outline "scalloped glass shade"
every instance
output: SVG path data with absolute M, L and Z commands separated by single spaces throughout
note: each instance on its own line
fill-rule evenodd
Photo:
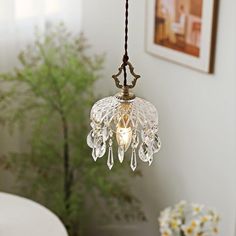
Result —
M 133 171 L 137 168 L 138 158 L 144 162 L 147 162 L 150 166 L 152 163 L 154 154 L 160 150 L 161 144 L 158 134 L 158 114 L 156 108 L 149 102 L 143 99 L 137 97 L 130 101 L 122 101 L 114 96 L 107 97 L 96 102 L 92 108 L 90 116 L 92 129 L 87 137 L 87 143 L 90 148 L 92 148 L 92 155 L 94 160 L 97 161 L 97 159 L 103 157 L 106 153 L 107 157 L 107 165 L 111 170 L 115 162 L 113 152 L 115 147 L 117 149 L 118 161 L 123 162 L 126 152 L 130 149 L 130 166 Z

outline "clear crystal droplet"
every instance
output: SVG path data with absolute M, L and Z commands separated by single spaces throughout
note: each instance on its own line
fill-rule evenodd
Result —
M 130 165 L 132 170 L 133 170 L 134 172 L 137 167 L 137 163 L 136 152 L 134 148 L 132 151 L 131 162 L 131 164 Z
M 90 132 L 87 137 L 87 143 L 90 148 L 94 148 L 94 135 L 93 131 L 90 131 Z
M 125 151 L 124 146 L 119 146 L 118 149 L 118 158 L 121 164 L 123 162 L 124 158 Z
M 148 146 L 146 143 L 142 143 L 140 146 L 139 151 L 139 155 L 140 159 L 144 162 L 149 162 L 150 165 L 150 161 L 152 164 L 153 159 L 153 155 L 154 153 L 152 149 L 152 146 Z
M 96 146 L 95 151 L 97 157 L 100 158 L 103 156 L 104 156 L 104 155 L 106 151 L 106 144 L 107 143 L 104 142 L 100 143 L 100 144 Z
M 92 156 L 95 162 L 96 162 L 98 157 L 96 155 L 96 151 L 94 147 L 92 151 Z
M 153 152 L 153 153 L 157 153 L 159 151 L 161 147 L 161 142 L 159 136 L 156 134 L 155 133 L 155 137 L 152 148 Z
M 148 152 L 148 148 L 146 144 L 144 143 L 143 142 L 140 146 L 139 151 L 139 155 L 140 159 L 144 162 L 148 162 L 149 161 Z
M 108 168 L 111 170 L 114 164 L 113 152 L 112 147 L 109 147 L 109 149 L 107 163 Z

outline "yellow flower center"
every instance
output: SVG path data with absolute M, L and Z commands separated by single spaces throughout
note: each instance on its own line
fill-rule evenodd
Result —
M 200 212 L 200 208 L 199 207 L 195 207 L 194 210 L 195 212 L 199 213 Z
M 206 217 L 202 217 L 201 222 L 204 223 L 208 222 L 208 218 Z
M 191 226 L 192 228 L 196 228 L 197 226 L 196 222 L 194 221 L 192 221 Z
M 168 232 L 165 232 L 161 235 L 164 236 L 170 236 Z
M 187 232 L 187 234 L 192 234 L 193 233 L 193 229 L 190 227 L 186 230 Z
M 176 220 L 172 220 L 174 221 L 171 221 L 171 228 L 175 229 L 178 228 L 178 222 Z

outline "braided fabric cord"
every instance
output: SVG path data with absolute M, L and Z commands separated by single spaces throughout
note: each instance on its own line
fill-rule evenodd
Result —
M 128 49 L 128 22 L 129 24 L 128 20 L 129 12 L 128 13 L 129 7 L 129 2 L 130 1 L 126 0 L 125 9 L 125 43 L 124 50 L 125 48 L 125 53 L 123 57 L 124 69 L 124 86 L 127 86 L 127 73 L 126 68 L 128 60 L 129 62 Z

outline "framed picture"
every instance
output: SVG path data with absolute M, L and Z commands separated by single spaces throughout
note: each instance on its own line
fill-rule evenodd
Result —
M 217 0 L 147 0 L 147 51 L 152 54 L 201 71 L 209 73 L 213 72 L 214 47 L 215 45 L 216 18 Z

